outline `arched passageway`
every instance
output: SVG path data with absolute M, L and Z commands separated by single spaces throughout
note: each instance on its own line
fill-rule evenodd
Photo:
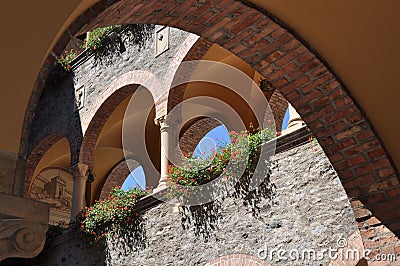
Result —
M 398 171 L 365 114 L 347 92 L 343 85 L 320 59 L 303 43 L 286 29 L 277 23 L 267 14 L 237 1 L 224 1 L 219 3 L 190 1 L 182 3 L 175 1 L 136 3 L 123 0 L 109 6 L 107 1 L 100 1 L 95 7 L 84 14 L 80 20 L 75 21 L 53 49 L 53 54 L 60 54 L 71 36 L 101 26 L 125 23 L 148 23 L 165 24 L 196 33 L 209 41 L 217 43 L 235 54 L 268 79 L 271 84 L 294 106 L 321 144 L 337 172 L 350 199 L 364 240 L 371 239 L 367 228 L 382 224 L 398 236 L 400 231 L 399 184 Z M 46 79 L 48 66 L 55 61 L 50 55 L 42 69 L 38 79 Z M 36 102 L 33 96 L 28 109 L 34 109 Z M 382 245 L 378 240 L 370 245 L 378 248 Z M 380 239 L 378 233 L 374 232 L 373 239 Z M 214 14 L 210 17 L 207 10 L 215 10 Z M 42 87 L 38 86 L 35 92 L 40 94 Z M 29 129 L 29 118 L 25 123 Z M 395 240 L 387 245 L 394 245 Z

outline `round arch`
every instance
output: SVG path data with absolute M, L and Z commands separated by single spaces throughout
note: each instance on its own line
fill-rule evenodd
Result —
M 159 142 L 158 138 L 159 130 L 154 122 L 155 112 L 154 96 L 157 88 L 157 81 L 148 71 L 131 71 L 120 76 L 109 86 L 105 92 L 97 97 L 91 109 L 91 113 L 83 119 L 83 124 L 84 136 L 77 161 L 82 164 L 88 165 L 94 176 L 94 182 L 90 183 L 86 190 L 86 194 L 88 205 L 100 197 L 101 191 L 108 179 L 116 164 L 120 163 L 126 156 L 134 156 L 135 151 L 130 148 L 126 149 L 123 139 L 123 135 L 124 127 L 140 129 L 145 129 L 145 145 L 149 152 L 148 160 L 141 158 L 138 154 L 138 162 L 142 159 L 149 163 L 152 162 L 153 168 L 147 165 L 143 165 L 145 172 L 151 171 L 150 169 L 159 167 Z M 136 100 L 139 94 L 147 99 L 137 104 L 133 103 L 133 109 L 130 102 Z M 129 132 L 135 145 L 138 131 Z M 149 185 L 156 186 L 157 176 L 155 175 L 153 179 L 148 180 Z M 142 111 L 149 111 L 147 119 L 139 117 Z M 148 138 L 153 138 L 150 142 Z
M 30 153 L 27 159 L 26 169 L 24 183 L 23 196 L 27 198 L 29 195 L 30 188 L 34 177 L 34 174 L 38 172 L 37 168 L 42 159 L 49 150 L 56 144 L 63 140 L 66 140 L 69 149 L 67 152 L 71 158 L 71 143 L 65 135 L 58 133 L 55 134 L 49 135 L 43 138 L 33 149 Z M 45 164 L 44 168 L 48 166 Z M 69 162 L 71 160 L 69 157 Z
M 122 161 L 116 165 L 114 167 L 110 172 L 105 181 L 103 186 L 102 187 L 100 192 L 95 193 L 96 195 L 99 194 L 99 199 L 102 200 L 106 198 L 112 190 L 114 188 L 118 186 L 122 186 L 122 185 L 131 172 L 131 169 L 136 169 L 134 168 L 138 167 L 142 165 L 134 159 L 128 159 L 123 161 Z
M 269 102 L 274 118 L 275 121 L 276 131 L 282 131 L 282 125 L 285 115 L 286 111 L 288 107 L 288 103 L 284 97 L 279 91 L 275 90 L 270 99 Z
M 123 0 L 114 3 L 104 0 L 99 2 L 76 20 L 61 37 L 51 54 L 60 54 L 71 36 L 102 26 L 125 23 L 143 23 L 164 24 L 198 34 L 209 41 L 214 42 L 229 50 L 245 61 L 269 80 L 272 86 L 279 90 L 298 112 L 317 138 L 335 168 L 352 203 L 357 220 L 365 222 L 374 217 L 396 234 L 400 235 L 399 180 L 398 171 L 367 117 L 342 84 L 329 69 L 306 44 L 287 29 L 279 24 L 266 12 L 249 6 L 242 2 L 232 0 L 219 2 L 203 1 L 153 1 L 140 3 Z M 49 55 L 39 75 L 33 95 L 40 95 L 43 82 L 47 77 L 49 69 L 55 59 Z M 38 100 L 36 96 L 31 98 L 28 109 L 33 111 Z M 28 111 L 24 128 L 30 129 L 30 116 Z M 217 13 L 210 18 L 206 12 L 212 8 Z M 367 229 L 359 228 L 363 237 L 368 238 Z M 24 145 L 20 146 L 24 155 Z M 215 26 L 208 27 L 208 22 Z
M 157 89 L 160 85 L 150 72 L 142 70 L 136 70 L 123 74 L 109 86 L 103 94 L 99 96 L 91 109 L 91 113 L 82 120 L 84 137 L 80 149 L 79 158 L 75 158 L 78 162 L 91 166 L 94 154 L 94 149 L 99 135 L 104 125 L 116 106 L 129 96 L 133 94 L 137 88 L 141 85 L 147 88 L 153 96 L 153 100 L 157 92 Z
M 183 131 L 179 139 L 179 146 L 182 152 L 187 154 L 189 153 L 193 153 L 196 147 L 200 141 L 208 132 L 217 127 L 222 125 L 220 122 L 212 118 L 206 118 L 201 118 L 195 121 L 194 121 L 185 127 L 184 125 Z

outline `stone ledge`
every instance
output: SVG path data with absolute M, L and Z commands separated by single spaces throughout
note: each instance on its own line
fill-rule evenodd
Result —
M 307 142 L 312 135 L 311 131 L 305 126 L 304 126 L 294 131 L 289 133 L 278 137 L 264 144 L 268 147 L 266 147 L 266 153 L 269 154 L 275 153 L 276 154 L 296 147 Z M 157 206 L 164 202 L 160 200 L 154 194 L 142 198 L 135 207 L 135 212 L 144 212 Z M 165 195 L 166 189 L 162 189 L 154 193 L 161 193 Z
M 49 218 L 50 205 L 46 203 L 30 199 L 24 198 L 2 193 L 0 193 L 0 215 L 10 217 L 15 217 L 25 219 L 36 222 L 42 224 L 48 224 Z
M 6 194 L 0 193 L 0 261 L 9 257 L 17 257 L 32 258 L 36 256 L 40 253 L 44 246 L 46 238 L 46 232 L 48 228 L 50 206 L 46 203 Z

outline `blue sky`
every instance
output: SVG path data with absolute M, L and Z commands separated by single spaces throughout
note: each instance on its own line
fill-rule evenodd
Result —
M 286 111 L 282 125 L 282 130 L 286 129 L 288 125 L 289 115 L 289 109 L 286 110 Z
M 122 187 L 123 190 L 128 190 L 137 187 L 139 184 L 140 188 L 144 189 L 146 188 L 146 184 L 145 175 L 142 166 L 139 166 L 131 172 L 126 179 L 123 184 Z
M 196 147 L 194 153 L 194 157 L 198 157 L 202 156 L 207 157 L 213 154 L 214 151 L 218 149 L 218 147 L 226 146 L 230 141 L 229 133 L 224 125 L 222 125 L 215 128 L 210 131 L 201 139 L 199 143 Z

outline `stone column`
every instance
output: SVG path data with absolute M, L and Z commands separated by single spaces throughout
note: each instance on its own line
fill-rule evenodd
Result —
M 72 200 L 71 217 L 70 222 L 74 222 L 76 217 L 83 208 L 84 208 L 85 204 L 85 198 L 86 184 L 89 172 L 89 168 L 88 165 L 87 165 L 79 163 L 78 164 L 71 168 L 71 169 L 73 176 L 74 181 L 73 190 Z
M 168 167 L 169 161 L 168 156 L 170 153 L 170 135 L 171 129 L 169 123 L 168 125 L 167 116 L 165 115 L 158 118 L 154 122 L 160 127 L 161 135 L 161 150 L 160 171 L 160 180 L 158 185 L 154 192 L 156 192 L 166 188 L 166 184 L 168 176 Z
M 306 125 L 305 124 L 305 123 L 297 112 L 290 103 L 288 107 L 289 111 L 289 116 L 288 127 L 281 133 L 286 134 L 287 134 L 296 130 Z

